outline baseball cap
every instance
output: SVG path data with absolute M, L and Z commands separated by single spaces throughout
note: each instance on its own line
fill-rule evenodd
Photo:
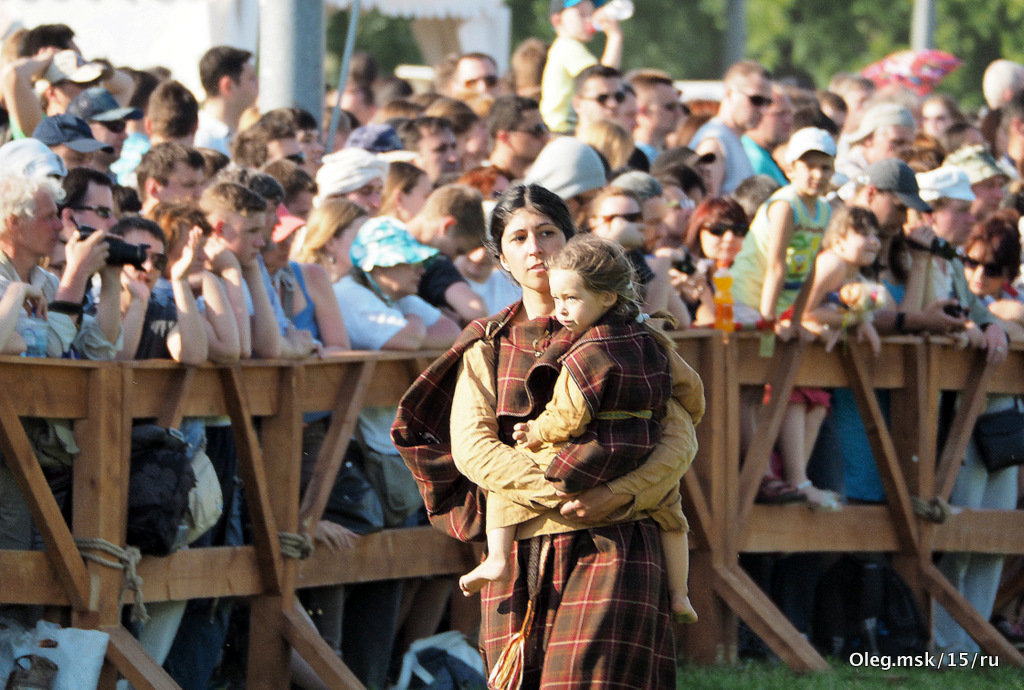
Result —
M 85 90 L 73 99 L 67 108 L 67 112 L 87 121 L 110 122 L 125 119 L 138 120 L 144 115 L 140 109 L 128 107 L 121 107 L 107 89 L 100 87 L 92 87 Z
M 98 80 L 107 73 L 107 69 L 103 64 L 94 62 L 90 63 L 86 62 L 73 50 L 63 50 L 54 54 L 49 65 L 41 78 L 51 84 L 63 81 L 70 81 L 82 84 Z
M 62 144 L 79 153 L 90 153 L 102 150 L 108 153 L 114 153 L 114 148 L 96 140 L 93 136 L 88 124 L 79 117 L 65 113 L 44 118 L 31 135 L 48 146 L 54 146 Z
M 409 233 L 401 222 L 394 218 L 383 216 L 367 220 L 360 228 L 350 250 L 350 257 L 354 265 L 367 272 L 376 267 L 390 267 L 405 264 L 419 264 L 436 255 L 439 250 L 421 244 Z
M 785 157 L 786 163 L 791 164 L 807 153 L 814 151 L 823 153 L 834 158 L 836 154 L 836 145 L 832 136 L 825 130 L 813 127 L 804 127 L 792 134 L 789 141 Z
M 63 160 L 42 142 L 33 138 L 25 138 L 9 142 L 0 147 L 0 170 L 11 172 L 34 178 L 45 177 L 64 178 L 67 174 L 67 169 Z
M 880 128 L 888 126 L 904 126 L 913 131 L 916 127 L 913 117 L 909 110 L 904 107 L 894 103 L 881 103 L 869 109 L 864 115 L 857 130 L 850 138 L 851 143 L 859 142 Z
M 975 196 L 971 188 L 971 183 L 965 171 L 958 167 L 945 164 L 938 168 L 930 171 L 919 173 L 916 176 L 921 198 L 928 202 L 932 202 L 942 198 L 967 201 L 974 201 Z
M 381 153 L 404 149 L 403 144 L 394 127 L 386 124 L 370 124 L 358 127 L 351 132 L 345 144 L 345 148 L 358 148 L 375 153 Z
M 874 163 L 867 168 L 864 174 L 868 183 L 882 191 L 893 191 L 903 204 L 910 208 L 920 211 L 930 211 L 931 207 L 921 198 L 916 178 L 912 169 L 902 160 L 891 158 Z
M 276 215 L 277 221 L 272 231 L 271 239 L 275 243 L 280 243 L 298 229 L 306 224 L 306 221 L 299 217 L 289 213 L 283 204 L 278 206 Z
M 551 0 L 549 8 L 549 15 L 557 14 L 564 10 L 578 5 L 583 0 Z M 595 9 L 605 4 L 606 0 L 593 0 L 593 4 Z
M 966 174 L 971 184 L 977 184 L 995 176 L 1008 177 L 1006 173 L 998 164 L 990 152 L 983 145 L 964 146 L 949 155 L 944 161 L 944 165 L 953 165 L 962 169 Z

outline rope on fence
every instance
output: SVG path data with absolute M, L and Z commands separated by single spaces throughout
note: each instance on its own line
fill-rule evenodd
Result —
M 312 537 L 307 534 L 302 534 L 286 532 L 279 532 L 278 535 L 280 543 L 282 556 L 298 559 L 304 559 L 309 558 L 312 554 L 314 549 Z
M 102 538 L 75 538 L 75 542 L 84 560 L 91 561 L 109 567 L 124 571 L 125 575 L 120 597 L 122 603 L 125 591 L 130 589 L 134 594 L 134 601 L 132 609 L 132 620 L 146 623 L 150 618 L 145 607 L 142 589 L 143 580 L 137 573 L 136 568 L 142 554 L 137 547 L 129 546 L 122 548 Z M 117 561 L 112 561 L 85 550 L 100 551 L 117 559 Z
M 930 500 L 926 500 L 918 497 L 911 497 L 911 502 L 914 513 L 923 518 L 938 523 L 942 523 L 947 521 L 952 515 L 952 509 L 948 502 L 938 496 Z

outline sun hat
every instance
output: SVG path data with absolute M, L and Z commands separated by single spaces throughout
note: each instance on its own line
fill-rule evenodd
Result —
M 938 168 L 930 171 L 919 173 L 916 176 L 921 198 L 930 203 L 942 198 L 967 201 L 974 201 L 975 196 L 971 188 L 971 183 L 966 172 L 962 168 L 945 164 Z
M 94 62 L 86 62 L 73 50 L 61 50 L 54 54 L 41 79 L 51 84 L 63 81 L 70 81 L 81 84 L 95 81 L 106 75 L 109 69 L 102 64 Z
M 850 138 L 851 143 L 859 142 L 879 129 L 888 126 L 904 126 L 913 131 L 916 127 L 912 113 L 906 108 L 894 103 L 880 103 L 870 109 L 864 114 L 857 130 Z
M 1007 173 L 998 165 L 994 156 L 981 144 L 962 147 L 950 154 L 944 161 L 944 165 L 953 165 L 963 170 L 966 174 L 971 184 L 977 184 L 995 176 L 1008 177 Z
M 316 203 L 317 207 L 324 199 L 357 190 L 373 180 L 383 180 L 389 164 L 368 151 L 358 148 L 347 148 L 323 157 L 321 167 L 316 175 L 318 192 Z
M 392 217 L 382 216 L 366 221 L 359 229 L 350 250 L 350 257 L 354 265 L 367 272 L 377 267 L 390 267 L 405 264 L 419 264 L 436 255 L 439 250 L 421 244 L 411 235 L 400 221 Z

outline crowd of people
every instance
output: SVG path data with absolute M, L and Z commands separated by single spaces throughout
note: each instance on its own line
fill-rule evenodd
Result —
M 945 334 L 998 364 L 1024 335 L 1020 226 L 1024 205 L 1024 65 L 997 59 L 984 74 L 985 107 L 973 114 L 944 94 L 920 95 L 849 73 L 835 75 L 825 90 L 776 78 L 749 59 L 727 68 L 719 102 L 689 100 L 667 72 L 646 68 L 622 72 L 622 31 L 600 0 L 552 0 L 553 44 L 530 38 L 514 50 L 508 75 L 484 52 L 454 55 L 435 66 L 435 83 L 425 91 L 380 70 L 373 56 L 357 52 L 339 102 L 342 114 L 331 152 L 324 145 L 330 115 L 289 107 L 261 111 L 253 55 L 228 45 L 209 49 L 198 65 L 203 94 L 194 94 L 164 69 L 117 66 L 81 55 L 70 27 L 56 24 L 17 30 L 2 42 L 3 144 L 0 149 L 0 347 L 4 354 L 101 360 L 170 359 L 187 365 L 255 358 L 303 360 L 353 350 L 450 350 L 436 365 L 436 389 L 451 388 L 445 408 L 430 391 L 411 391 L 406 408 L 365 407 L 315 540 L 341 557 L 361 533 L 428 522 L 421 492 L 408 469 L 431 445 L 399 436 L 392 423 L 431 407 L 423 425 L 472 485 L 490 493 L 487 561 L 462 580 L 462 594 L 482 593 L 481 649 L 492 668 L 516 634 L 535 633 L 521 673 L 528 687 L 612 682 L 633 687 L 675 687 L 671 619 L 694 620 L 685 585 L 686 521 L 679 511 L 678 481 L 696 452 L 693 426 L 704 413 L 700 382 L 642 314 L 670 328 L 722 325 L 715 294 L 731 282 L 732 327 L 756 328 L 784 339 L 866 342 L 876 353 L 884 334 Z M 758 500 L 830 511 L 887 500 L 854 398 L 850 390 L 794 389 Z M 408 644 L 446 624 L 477 632 L 453 579 L 441 578 L 317 588 L 301 594 L 311 617 L 329 645 L 368 687 L 385 687 Z M 152 606 L 150 622 L 135 628 L 146 649 L 183 688 L 207 688 L 221 659 L 234 602 L 194 600 Z M 244 544 L 246 519 L 229 419 L 187 417 L 181 425 L 191 453 L 205 452 L 221 486 L 222 515 L 187 547 Z M 1017 467 L 989 472 L 971 440 L 950 501 L 964 507 L 1013 509 L 1020 496 Z M 58 503 L 67 507 L 76 439 L 66 420 L 25 420 L 30 439 Z M 1000 555 L 944 554 L 939 567 L 982 616 L 990 618 L 1004 560 Z M 809 634 L 813 582 L 823 563 L 780 560 L 768 585 L 799 629 Z M 43 548 L 10 470 L 0 462 L 0 549 Z M 306 414 L 301 457 L 303 485 L 308 483 L 331 419 L 325 411 Z M 938 652 L 978 651 L 977 644 L 937 605 L 932 639 Z M 628 463 L 580 476 L 585 436 Z M 648 360 L 614 351 L 574 350 L 574 341 L 613 340 L 618 327 Z M 743 395 L 742 446 L 748 445 L 764 389 Z M 1019 407 L 1015 397 L 992 395 L 986 412 Z M 315 688 L 317 681 L 296 657 L 294 683 Z M 599 58 L 586 47 L 597 30 L 607 37 Z M 34 607 L 6 606 L 3 615 L 39 617 Z M 619 373 L 591 372 L 602 357 L 618 363 Z M 607 378 L 611 398 L 595 399 L 594 380 Z M 1012 611 L 1003 632 L 1024 640 Z

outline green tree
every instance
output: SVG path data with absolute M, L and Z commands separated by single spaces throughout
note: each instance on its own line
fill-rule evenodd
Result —
M 375 10 L 362 13 L 357 28 L 354 50 L 368 52 L 378 60 L 382 74 L 387 74 L 400 64 L 422 64 L 423 58 L 413 36 L 409 19 L 386 16 Z M 329 85 L 337 85 L 350 16 L 350 11 L 333 11 L 328 14 L 326 32 L 325 77 Z

